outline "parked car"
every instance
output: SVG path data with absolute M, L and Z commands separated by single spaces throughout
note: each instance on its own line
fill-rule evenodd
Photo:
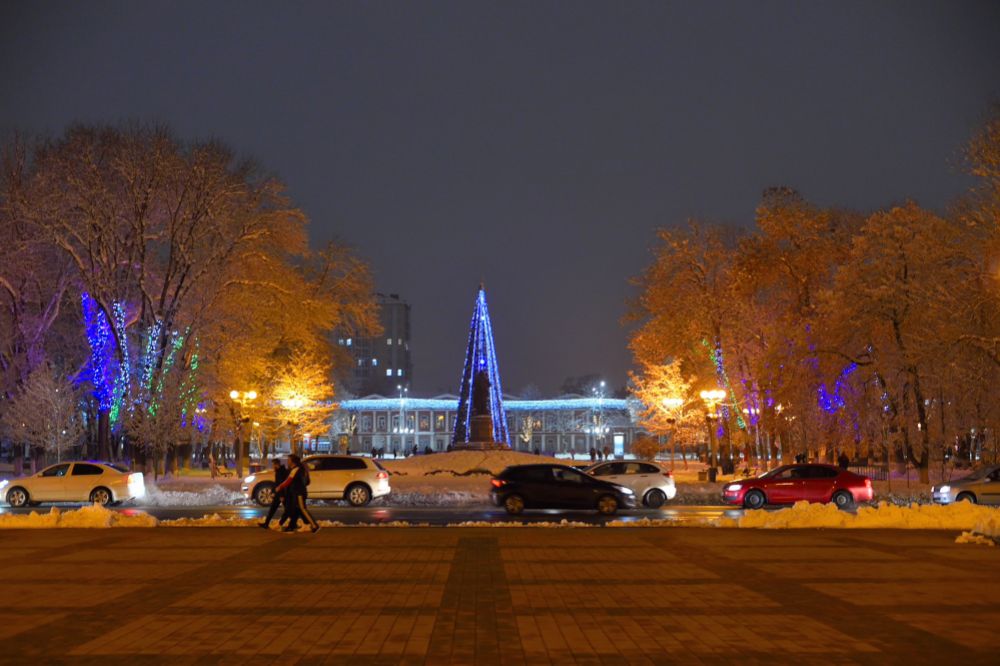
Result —
M 945 504 L 961 501 L 993 505 L 1000 505 L 1000 464 L 981 468 L 960 479 L 937 486 L 932 486 L 932 497 L 934 502 Z
M 740 505 L 752 509 L 759 509 L 768 504 L 792 504 L 799 501 L 822 503 L 832 502 L 841 508 L 848 508 L 859 502 L 871 501 L 873 496 L 871 481 L 868 477 L 856 474 L 832 465 L 816 464 L 793 464 L 777 468 L 755 478 L 739 480 L 725 485 L 723 489 L 723 499 L 726 503 Z
M 104 505 L 116 504 L 145 496 L 145 488 L 142 474 L 114 464 L 90 461 L 73 461 L 58 463 L 48 467 L 31 476 L 0 481 L 0 494 L 11 507 L 20 507 L 48 502 L 88 502 Z
M 391 491 L 388 472 L 376 460 L 356 456 L 338 455 L 315 455 L 302 459 L 309 471 L 310 483 L 308 487 L 308 499 L 345 499 L 353 506 L 365 506 L 372 499 L 388 495 Z M 272 501 L 275 486 L 273 469 L 248 475 L 242 482 L 243 495 L 263 506 L 269 505 Z
M 635 493 L 629 488 L 595 478 L 569 466 L 555 464 L 511 465 L 491 480 L 491 499 L 496 506 L 503 506 L 509 514 L 520 514 L 527 508 L 543 508 L 596 510 L 605 515 L 613 515 L 621 508 L 634 508 L 636 504 Z
M 613 461 L 592 465 L 586 469 L 586 473 L 605 481 L 624 486 L 633 490 L 638 501 L 651 508 L 659 508 L 667 501 L 672 500 L 676 494 L 676 487 L 670 471 L 650 462 Z

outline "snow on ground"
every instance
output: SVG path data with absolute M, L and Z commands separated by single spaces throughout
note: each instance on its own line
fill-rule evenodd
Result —
M 964 544 L 986 545 L 992 547 L 996 546 L 996 542 L 993 538 L 972 532 L 964 531 L 955 539 L 955 543 Z
M 899 506 L 883 502 L 876 506 L 862 506 L 854 513 L 839 510 L 835 505 L 798 502 L 792 507 L 776 511 L 749 511 L 738 518 L 720 518 L 715 520 L 715 524 L 722 527 L 761 528 L 858 528 L 975 530 L 982 524 L 1000 525 L 1000 509 L 982 506 L 964 502 L 948 505 L 921 505 Z
M 394 476 L 433 476 L 437 474 L 448 476 L 465 475 L 477 472 L 483 472 L 475 475 L 485 479 L 488 485 L 490 475 L 494 475 L 511 465 L 539 463 L 553 463 L 564 464 L 565 461 L 546 456 L 537 456 L 529 453 L 507 450 L 495 451 L 458 451 L 412 456 L 404 459 L 386 460 L 378 461 Z
M 135 503 L 141 506 L 212 506 L 238 504 L 246 501 L 241 492 L 236 488 L 229 487 L 214 483 L 183 484 L 178 482 L 168 483 L 153 483 L 147 480 L 146 487 L 146 496 Z
M 83 528 L 140 527 L 155 527 L 158 521 L 153 517 L 141 512 L 126 514 L 110 510 L 99 505 L 95 504 L 78 509 L 66 511 L 54 507 L 47 513 L 32 512 L 28 514 L 0 514 L 0 529 Z

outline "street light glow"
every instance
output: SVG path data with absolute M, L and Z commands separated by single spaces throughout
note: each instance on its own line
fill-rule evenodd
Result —
M 707 402 L 716 402 L 724 400 L 727 394 L 725 390 L 719 389 L 717 390 L 705 390 L 700 392 L 701 399 Z

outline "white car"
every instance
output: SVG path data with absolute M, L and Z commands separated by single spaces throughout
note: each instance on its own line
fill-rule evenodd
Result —
M 343 455 L 315 455 L 302 459 L 309 470 L 310 483 L 307 489 L 309 499 L 345 499 L 353 506 L 364 506 L 372 499 L 390 494 L 389 474 L 377 461 L 367 458 Z M 274 473 L 272 469 L 249 475 L 243 480 L 242 489 L 245 496 L 263 506 L 271 504 L 275 486 Z
M 88 502 L 104 505 L 115 504 L 146 496 L 142 473 L 133 473 L 123 467 L 108 463 L 85 461 L 61 462 L 50 466 L 31 476 L 0 481 L 0 494 L 12 508 L 48 502 Z
M 586 473 L 602 480 L 630 488 L 644 505 L 653 508 L 658 508 L 676 496 L 675 482 L 670 472 L 654 463 L 637 461 L 608 461 L 588 467 Z
M 965 477 L 950 481 L 949 483 L 932 487 L 932 496 L 934 503 L 947 504 L 966 501 L 974 503 L 990 505 L 1000 505 L 1000 464 L 976 469 Z

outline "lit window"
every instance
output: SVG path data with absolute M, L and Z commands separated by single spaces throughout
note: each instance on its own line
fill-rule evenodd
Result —
M 392 370 L 391 368 L 387 368 L 386 371 L 386 376 L 391 377 L 392 375 Z
M 391 338 L 387 338 L 387 345 L 391 346 L 393 344 L 393 340 Z
M 378 364 L 378 360 L 377 358 L 373 358 L 372 361 L 372 366 L 377 366 Z
M 397 376 L 399 377 L 403 376 L 403 371 L 402 369 L 398 369 L 397 372 Z
M 358 361 L 358 365 L 359 367 L 363 365 L 363 359 L 359 358 Z
M 352 340 L 351 338 L 347 338 L 346 341 L 346 346 L 352 346 Z
M 398 346 L 399 345 L 402 345 L 403 343 L 402 339 L 400 337 L 397 341 Z
M 345 342 L 343 338 L 339 338 L 338 340 L 338 344 L 340 345 L 344 345 L 344 341 Z

